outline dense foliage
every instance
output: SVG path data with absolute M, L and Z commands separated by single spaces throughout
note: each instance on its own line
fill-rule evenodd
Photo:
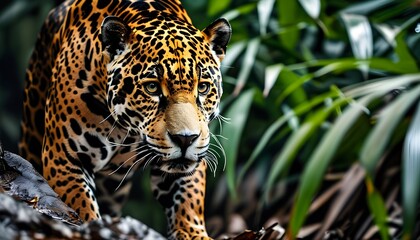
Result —
M 420 107 L 419 62 L 420 58 L 419 11 L 415 1 L 330 1 L 308 0 L 293 1 L 279 0 L 263 0 L 259 1 L 226 1 L 223 5 L 216 1 L 209 1 L 207 5 L 208 14 L 213 16 L 221 13 L 231 21 L 234 33 L 228 56 L 224 63 L 226 97 L 224 101 L 224 115 L 231 123 L 222 123 L 221 134 L 228 139 L 220 139 L 227 155 L 226 182 L 233 202 L 238 202 L 242 195 L 240 189 L 248 177 L 257 174 L 259 190 L 255 194 L 262 194 L 257 205 L 271 212 L 277 199 L 281 205 L 287 198 L 293 201 L 287 225 L 289 236 L 296 236 L 310 214 L 310 208 L 315 207 L 312 200 L 322 191 L 329 188 L 325 181 L 328 174 L 335 171 L 348 172 L 356 166 L 362 166 L 365 181 L 367 205 L 383 239 L 388 239 L 390 231 L 396 236 L 402 232 L 388 230 L 391 220 L 390 204 L 401 204 L 405 239 L 413 233 L 418 213 L 417 209 L 419 186 L 420 161 L 419 128 Z M 379 168 L 389 162 L 388 158 L 397 159 L 397 166 L 402 168 L 402 177 L 397 177 L 392 185 L 398 188 L 398 197 L 389 197 L 387 192 L 381 190 L 386 175 L 379 173 L 390 169 Z M 324 231 L 333 227 L 332 219 L 340 218 L 339 212 L 345 210 L 334 202 L 323 222 L 328 221 L 320 228 Z M 281 184 L 298 186 L 281 195 L 278 191 Z M 348 191 L 348 186 L 343 184 L 340 188 L 341 192 Z

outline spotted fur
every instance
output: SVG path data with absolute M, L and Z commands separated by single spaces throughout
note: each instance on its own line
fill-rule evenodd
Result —
M 208 123 L 218 115 L 218 107 L 222 93 L 220 66 L 231 34 L 230 24 L 224 19 L 218 19 L 202 31 L 196 29 L 178 0 L 166 1 L 160 0 L 129 1 L 125 0 L 69 0 L 51 11 L 41 31 L 26 74 L 20 154 L 37 167 L 55 191 L 86 221 L 100 218 L 101 214 L 118 215 L 130 189 L 130 180 L 136 167 L 149 165 L 153 167 L 152 188 L 156 197 L 164 207 L 168 216 L 170 237 L 178 239 L 207 238 L 204 221 L 204 204 L 206 159 L 210 136 Z

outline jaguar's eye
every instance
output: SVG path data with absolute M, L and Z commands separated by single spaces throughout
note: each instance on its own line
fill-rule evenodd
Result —
M 204 95 L 208 93 L 210 89 L 210 83 L 206 82 L 201 82 L 203 83 L 199 83 L 198 86 L 198 93 L 202 95 Z
M 154 82 L 150 82 L 145 84 L 145 90 L 151 95 L 159 95 L 160 93 L 160 87 L 158 83 Z

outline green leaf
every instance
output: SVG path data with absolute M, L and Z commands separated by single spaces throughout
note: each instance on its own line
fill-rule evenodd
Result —
M 292 84 L 299 81 L 300 77 L 292 71 L 286 66 L 282 64 L 277 64 L 266 67 L 265 72 L 264 89 L 263 93 L 266 98 L 269 94 L 275 97 L 281 93 L 283 89 L 288 87 Z M 293 106 L 295 106 L 307 100 L 306 92 L 301 85 L 298 85 L 290 94 L 288 99 L 290 104 Z M 275 91 L 270 92 L 272 88 Z M 278 104 L 282 102 L 277 101 Z
M 237 155 L 239 148 L 241 140 L 242 133 L 245 125 L 248 118 L 249 110 L 251 106 L 254 94 L 254 90 L 251 89 L 241 93 L 238 97 L 225 112 L 225 117 L 230 118 L 231 122 L 223 125 L 223 135 L 228 139 L 221 139 L 226 156 L 226 160 L 227 184 L 232 197 L 236 199 L 235 171 Z
M 328 166 L 334 156 L 335 153 L 343 140 L 345 135 L 364 111 L 365 107 L 373 100 L 377 98 L 378 94 L 371 94 L 358 101 L 357 104 L 351 104 L 335 122 L 316 148 L 315 152 L 311 156 L 303 172 L 301 179 L 296 201 L 293 207 L 292 214 L 288 229 L 289 238 L 294 238 L 298 233 L 305 220 L 310 204 L 318 189 Z
M 280 35 L 279 35 L 282 45 L 289 50 L 293 51 L 297 44 L 299 40 L 300 34 L 300 30 L 297 26 L 300 21 L 299 15 L 300 13 L 297 1 L 279 0 L 277 6 L 279 17 L 279 24 L 282 29 L 286 28 L 289 30 L 282 31 Z
M 263 92 L 264 96 L 268 96 L 269 93 L 274 84 L 278 78 L 284 66 L 283 64 L 275 64 L 277 65 L 273 65 L 266 67 L 265 72 L 265 83 L 264 90 Z
M 363 65 L 363 63 L 356 61 L 337 61 L 332 63 L 331 63 L 314 72 L 313 75 L 314 77 L 318 78 L 326 75 L 332 73 L 339 73 L 353 69 L 357 68 L 358 66 Z
M 260 44 L 260 38 L 255 38 L 251 40 L 250 40 L 247 47 L 241 66 L 241 70 L 239 74 L 237 82 L 236 87 L 233 94 L 238 95 L 244 86 L 249 76 L 254 64 L 256 57 Z
M 208 15 L 213 16 L 220 13 L 220 12 L 225 11 L 226 11 L 230 4 L 231 0 L 226 0 L 222 1 L 218 0 L 210 0 L 208 6 Z
M 343 9 L 342 12 L 354 14 L 367 15 L 371 12 L 377 11 L 385 6 L 390 6 L 388 5 L 396 1 L 392 0 L 376 0 L 374 1 L 361 1 L 360 3 L 356 3 L 351 5 L 350 6 Z
M 222 17 L 227 19 L 231 21 L 232 20 L 242 15 L 246 15 L 253 11 L 257 6 L 257 4 L 252 2 L 252 3 L 242 5 L 227 12 L 222 15 Z
M 375 24 L 374 26 L 383 37 L 388 43 L 389 44 L 394 47 L 396 46 L 395 38 L 400 31 L 401 31 L 401 27 L 400 26 L 396 26 L 385 24 Z
M 286 123 L 292 118 L 300 115 L 310 111 L 316 106 L 324 102 L 328 98 L 332 97 L 337 96 L 336 92 L 331 91 L 331 92 L 314 97 L 309 101 L 303 103 L 291 111 L 287 112 L 269 126 L 260 139 L 260 140 L 242 169 L 239 174 L 237 182 L 241 183 L 243 178 L 248 170 L 267 145 L 277 131 Z
M 417 87 L 402 94 L 385 108 L 380 115 L 377 124 L 367 138 L 360 153 L 360 160 L 361 164 L 372 178 L 375 176 L 375 170 L 378 162 L 384 153 L 397 125 L 400 123 L 405 114 L 410 108 L 412 104 L 416 103 L 420 96 L 420 86 Z
M 257 5 L 259 22 L 260 28 L 260 33 L 261 35 L 265 35 L 267 32 L 267 27 L 271 14 L 275 1 L 276 0 L 260 0 Z
M 407 68 L 411 69 L 411 71 L 418 72 L 419 70 L 416 61 L 413 57 L 411 52 L 408 47 L 406 41 L 406 31 L 413 23 L 417 22 L 420 17 L 420 14 L 416 14 L 415 16 L 406 21 L 400 26 L 392 28 L 384 24 L 378 24 L 378 28 L 388 42 L 390 42 L 391 46 L 395 47 L 395 52 L 398 57 L 397 62 L 401 65 L 405 66 Z
M 392 4 L 384 4 L 379 7 L 385 10 L 379 11 L 372 11 L 370 15 L 371 15 L 372 20 L 376 22 L 385 22 L 389 21 L 390 22 L 395 20 L 395 18 L 400 19 L 401 17 L 401 13 L 404 12 L 409 12 L 412 8 L 413 4 L 413 0 L 398 0 L 400 1 L 391 0 L 390 3 Z M 379 3 L 380 5 L 380 1 L 376 1 Z
M 318 19 L 320 14 L 321 7 L 321 3 L 320 0 L 299 0 L 300 3 L 303 8 L 310 17 L 314 19 Z
M 343 88 L 343 92 L 348 96 L 355 98 L 367 95 L 375 92 L 379 92 L 386 93 L 398 89 L 402 90 L 413 83 L 420 82 L 420 74 L 407 74 L 401 76 L 381 78 L 368 81 L 357 84 L 354 84 L 345 88 Z
M 383 58 L 374 58 L 363 60 L 352 58 L 345 58 L 341 59 L 328 59 L 316 60 L 287 66 L 293 70 L 298 70 L 303 68 L 316 67 L 320 67 L 325 66 L 330 64 L 334 64 L 338 63 L 349 66 L 353 65 L 359 67 L 365 65 L 369 65 L 371 70 L 373 69 L 385 71 L 392 73 L 403 74 L 414 73 L 418 73 L 417 68 L 413 68 L 410 64 L 406 65 L 402 62 L 396 62 L 389 59 Z
M 305 11 L 318 25 L 327 36 L 331 35 L 330 34 L 329 30 L 326 25 L 322 22 L 320 18 L 321 8 L 321 1 L 319 0 L 299 0 L 299 2 Z
M 366 184 L 368 193 L 367 198 L 369 208 L 373 216 L 375 223 L 379 230 L 381 237 L 381 239 L 385 240 L 389 239 L 387 223 L 387 212 L 385 204 L 379 192 L 376 190 L 370 177 L 366 177 Z
M 265 186 L 265 199 L 268 200 L 268 195 L 275 181 L 280 175 L 286 171 L 290 165 L 292 161 L 301 148 L 305 143 L 320 126 L 321 124 L 325 122 L 326 118 L 332 114 L 336 109 L 347 103 L 351 99 L 342 98 L 337 100 L 330 106 L 326 108 L 323 108 L 312 115 L 308 120 L 304 122 L 298 130 L 293 133 L 286 143 L 280 154 L 278 158 L 276 158 L 272 168 L 270 170 L 267 182 Z
M 281 94 L 277 97 L 276 102 L 277 105 L 281 103 L 291 94 L 300 88 L 301 88 L 304 83 L 311 80 L 313 78 L 312 74 L 307 74 L 303 76 L 302 76 L 297 80 L 292 83 L 288 86 L 286 88 Z
M 296 114 L 292 111 L 291 111 L 281 117 L 272 124 L 265 132 L 249 158 L 240 172 L 237 180 L 238 184 L 242 182 L 243 177 L 244 178 L 245 174 L 254 162 L 258 156 L 266 146 L 271 139 L 271 138 L 279 128 L 285 124 L 288 120 L 292 118 Z
M 227 53 L 221 64 L 221 68 L 222 72 L 225 72 L 229 67 L 233 65 L 233 63 L 237 60 L 238 56 L 242 53 L 246 46 L 246 42 L 245 41 L 241 41 L 230 45 L 227 51 Z
M 420 104 L 417 103 L 417 109 L 406 136 L 403 149 L 403 158 L 402 181 L 403 214 L 403 229 L 404 239 L 411 239 L 415 237 L 411 235 L 416 221 L 420 190 Z
M 396 44 L 395 51 L 397 54 L 399 59 L 398 63 L 399 62 L 407 66 L 407 65 L 412 69 L 415 71 L 419 71 L 416 61 L 413 57 L 411 51 L 407 46 L 407 44 L 405 41 L 406 34 L 399 34 L 396 38 Z
M 373 40 L 372 31 L 370 26 L 369 21 L 366 16 L 344 13 L 343 12 L 341 16 L 348 32 L 348 36 L 354 56 L 358 59 L 368 59 L 372 57 L 373 49 Z
M 418 73 L 418 71 L 417 67 L 412 64 L 406 64 L 402 61 L 396 62 L 389 59 L 381 58 L 373 58 L 368 61 L 368 63 L 371 69 L 375 69 L 387 71 L 391 73 L 403 74 L 414 73 Z

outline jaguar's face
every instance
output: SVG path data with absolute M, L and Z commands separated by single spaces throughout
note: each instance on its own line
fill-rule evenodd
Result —
M 138 25 L 127 25 L 115 17 L 109 17 L 104 20 L 102 30 L 102 41 L 105 47 L 105 53 L 109 55 L 110 61 L 107 67 L 108 73 L 108 106 L 116 122 L 127 131 L 141 136 L 148 149 L 149 156 L 144 157 L 154 161 L 159 165 L 162 171 L 170 173 L 188 173 L 193 171 L 199 162 L 206 154 L 210 142 L 209 122 L 218 115 L 218 109 L 220 98 L 222 94 L 221 82 L 220 63 L 224 56 L 226 45 L 230 38 L 231 30 L 227 21 L 222 19 L 215 22 L 204 30 L 200 31 L 184 23 L 175 21 L 165 22 L 165 19 L 159 19 Z

